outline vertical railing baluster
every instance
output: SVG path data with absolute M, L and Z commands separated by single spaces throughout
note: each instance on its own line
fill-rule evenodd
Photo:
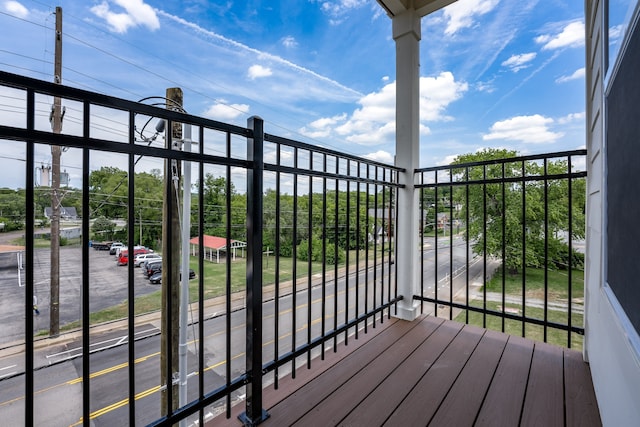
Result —
M 280 236 L 281 230 L 280 226 L 281 210 L 281 189 L 280 180 L 281 178 L 280 171 L 276 171 L 276 187 L 275 191 L 276 195 L 275 218 L 276 218 L 275 229 L 275 255 L 274 302 L 274 354 L 273 358 L 274 362 L 278 360 L 279 354 L 279 326 L 280 304 Z M 276 144 L 276 163 L 280 168 L 281 164 L 281 144 Z M 278 374 L 278 365 L 274 371 L 274 386 L 277 390 L 279 381 Z
M 358 179 L 356 186 L 357 195 L 356 196 L 356 240 L 357 244 L 355 264 L 356 264 L 355 287 L 355 310 L 354 317 L 358 319 L 360 311 L 359 301 L 360 275 L 360 250 L 361 252 L 360 243 L 362 238 L 361 233 L 361 184 L 360 179 Z M 358 178 L 361 178 L 361 165 L 359 161 L 356 164 L 356 173 Z M 356 322 L 355 329 L 355 339 L 358 339 L 359 335 L 359 324 Z
M 82 345 L 83 361 L 82 366 L 83 388 L 83 425 L 90 426 L 90 333 L 90 308 L 89 304 L 90 296 L 90 288 L 89 277 L 90 271 L 89 256 L 90 216 L 90 197 L 89 193 L 90 185 L 90 154 L 88 148 L 82 148 L 82 238 L 82 308 Z M 90 134 L 90 102 L 84 101 L 83 112 L 83 137 L 88 138 Z M 135 404 L 130 390 L 129 397 L 129 420 L 135 420 Z M 135 369 L 129 365 L 129 390 L 133 387 L 135 375 Z M 133 360 L 132 338 L 133 334 L 130 326 L 129 337 L 129 360 Z M 132 136 L 132 128 L 133 115 L 130 113 L 130 139 Z M 129 299 L 133 299 L 130 294 Z
M 335 175 L 336 173 L 335 186 L 335 195 L 334 218 L 334 291 L 333 300 L 334 304 L 333 309 L 333 318 L 334 316 L 333 330 L 336 331 L 338 327 L 338 279 L 339 248 L 338 244 L 339 234 L 339 178 L 338 180 L 339 172 L 339 158 L 336 156 Z M 337 350 L 337 336 L 334 336 L 334 341 L 333 346 L 334 354 Z M 347 310 L 346 305 L 344 310 Z M 347 245 L 347 252 L 348 250 L 348 243 Z M 345 287 L 345 294 L 347 291 Z
M 313 285 L 312 280 L 313 273 L 312 266 L 312 259 L 313 249 L 312 245 L 313 237 L 313 176 L 312 172 L 309 176 L 308 207 L 308 215 L 307 236 L 308 240 L 307 249 L 308 250 L 307 255 L 307 344 L 310 345 L 312 338 L 312 289 Z M 313 162 L 313 152 L 309 150 L 309 170 L 313 171 L 314 167 Z M 311 369 L 311 348 L 307 352 L 307 367 Z
M 375 184 L 373 185 L 374 191 L 374 203 L 373 238 L 373 279 L 372 302 L 372 308 L 374 311 L 377 306 L 377 280 L 378 276 L 377 272 L 378 246 L 378 225 L 379 221 L 378 214 L 378 167 L 374 165 L 374 174 Z M 372 325 L 374 329 L 376 326 L 375 316 L 374 315 Z
M 33 315 L 34 277 L 33 273 L 34 257 L 34 244 L 33 240 L 35 215 L 34 200 L 35 179 L 34 166 L 35 149 L 33 140 L 26 140 L 26 162 L 25 166 L 26 188 L 25 201 L 26 205 L 25 258 L 24 263 L 26 267 L 25 305 L 24 309 L 25 319 L 25 389 L 24 409 L 25 413 L 25 425 L 29 426 L 34 425 L 34 345 L 33 328 L 34 324 Z M 27 92 L 27 114 L 26 119 L 27 131 L 33 132 L 35 124 L 35 93 L 30 88 Z
M 327 156 L 325 152 L 323 155 L 323 166 L 322 170 L 323 174 L 322 183 L 322 234 L 322 255 L 321 260 L 322 264 L 321 271 L 322 281 L 321 288 L 321 334 L 322 342 L 320 346 L 321 350 L 321 360 L 324 360 L 325 356 L 325 342 L 324 338 L 326 333 L 326 306 L 327 302 L 326 295 L 326 267 L 327 259 L 326 255 L 327 241 L 327 180 L 326 176 L 327 170 Z
M 439 300 L 438 291 L 438 235 L 439 231 L 438 212 L 438 171 L 435 171 L 434 176 L 434 207 L 435 205 L 434 214 L 434 226 L 435 230 L 434 237 L 434 300 L 434 315 L 438 318 L 438 298 Z
M 454 272 L 453 263 L 453 187 L 451 184 L 449 187 L 449 230 L 450 234 L 449 245 L 449 301 L 449 320 L 453 319 L 453 301 L 454 289 L 453 291 L 454 284 L 454 280 L 453 276 Z M 449 173 L 449 179 L 450 185 L 453 181 L 453 169 L 448 169 Z
M 573 258 L 573 217 L 572 184 L 572 162 L 570 154 L 568 157 L 568 247 L 569 256 L 568 259 L 568 295 L 567 306 L 568 312 L 567 323 L 568 327 L 567 334 L 567 344 L 568 348 L 571 348 L 572 320 L 572 280 Z
M 245 412 L 238 417 L 246 425 L 256 425 L 268 418 L 268 414 L 262 407 L 262 275 L 263 211 L 263 181 L 264 167 L 263 144 L 264 138 L 263 121 L 260 117 L 253 116 L 248 119 L 247 126 L 252 132 L 247 142 L 247 159 L 250 163 L 250 167 L 247 172 L 247 263 L 246 282 L 246 369 L 247 375 Z
M 548 213 L 548 172 L 547 168 L 549 159 L 545 158 L 543 171 L 544 175 L 544 323 L 543 330 L 544 342 L 547 342 L 548 311 L 548 246 L 549 242 L 548 237 L 548 222 L 549 218 Z
M 128 322 L 127 328 L 128 340 L 128 354 L 127 354 L 129 390 L 129 424 L 134 426 L 135 422 L 135 330 L 135 293 L 134 270 L 133 264 L 135 260 L 134 239 L 135 210 L 133 204 L 135 199 L 135 156 L 132 154 L 128 154 L 128 186 L 127 190 L 128 194 L 127 205 L 127 241 L 128 251 L 127 274 L 127 290 L 128 296 L 127 300 Z M 129 111 L 129 127 L 128 132 L 129 144 L 135 144 L 135 112 Z M 89 391 L 89 382 L 85 383 L 83 377 L 83 387 Z M 83 305 L 88 303 L 89 299 L 83 299 Z M 88 363 L 88 356 L 84 363 Z M 82 419 L 88 421 L 86 416 Z M 89 136 L 88 131 L 85 137 Z
M 346 245 L 345 268 L 345 305 L 344 303 L 345 311 L 344 322 L 346 325 L 349 321 L 349 295 L 350 289 L 349 285 L 350 263 L 351 233 L 350 223 L 351 205 L 351 193 L 350 188 L 351 178 L 351 160 L 347 159 L 346 162 L 346 175 L 350 178 L 346 180 L 346 202 L 345 223 Z M 347 330 L 344 335 L 344 344 L 348 346 L 349 331 Z
M 522 326 L 522 337 L 526 337 L 526 266 L 526 224 L 527 220 L 526 209 L 526 163 L 523 159 L 522 164 L 522 319 L 523 317 Z
M 199 324 L 198 333 L 198 397 L 201 402 L 204 398 L 204 382 L 205 358 L 204 331 L 205 327 L 204 316 L 204 185 L 198 185 L 198 271 L 198 320 Z M 204 134 L 204 129 L 201 125 L 199 128 L 199 153 L 201 157 L 204 153 L 204 147 L 205 143 Z M 204 162 L 198 162 L 198 183 L 204 183 L 205 178 L 204 171 Z M 225 319 L 226 327 L 225 331 L 226 337 L 229 337 L 229 328 L 230 312 L 228 302 Z M 226 362 L 226 386 L 228 389 L 230 382 L 230 363 Z M 226 417 L 230 418 L 230 393 L 226 394 Z M 200 425 L 204 425 L 204 407 L 199 410 L 199 421 Z M 230 150 L 230 136 L 227 132 L 227 156 Z M 227 165 L 227 173 L 226 177 L 228 182 L 230 175 L 230 167 Z M 229 277 L 230 265 L 227 268 L 227 278 Z
M 421 232 L 420 241 L 420 299 L 421 297 L 420 306 L 420 313 L 423 314 L 424 312 L 424 269 L 425 247 L 424 242 L 425 236 L 425 188 L 420 188 L 420 226 L 419 228 Z M 426 172 L 420 172 L 420 183 L 424 186 L 424 177 Z
M 465 323 L 469 324 L 469 310 L 470 298 L 469 294 L 470 290 L 469 281 L 470 283 L 469 266 L 469 251 L 470 247 L 469 236 L 469 183 L 470 180 L 469 175 L 469 168 L 468 165 L 465 169 L 465 214 L 465 229 L 466 251 L 465 255 L 466 265 L 465 271 L 466 273 L 466 290 L 465 303 L 467 307 L 465 317 Z
M 231 263 L 232 259 L 229 255 L 229 249 L 227 249 L 225 264 L 226 271 L 225 284 L 225 305 L 226 309 L 225 324 L 225 355 L 226 361 L 225 366 L 226 384 L 230 388 L 232 375 L 232 336 L 232 321 L 231 317 L 232 309 L 232 273 Z M 231 205 L 231 167 L 228 163 L 226 167 L 225 198 L 225 204 L 228 212 L 225 230 L 225 235 L 227 248 L 231 246 L 231 217 L 230 213 Z M 228 161 L 231 157 L 231 133 L 226 133 L 226 147 L 225 155 Z M 231 393 L 226 394 L 226 405 L 227 417 L 230 417 L 231 411 Z M 201 234 L 201 249 L 205 251 L 203 237 L 204 231 Z
M 487 165 L 483 165 L 483 212 L 483 328 L 486 328 L 487 295 L 487 224 L 487 186 L 486 182 L 487 178 L 487 170 L 486 172 Z
M 365 291 L 364 300 L 364 314 L 368 313 L 369 283 L 369 276 L 368 272 L 369 268 L 369 243 L 371 232 L 369 221 L 370 193 L 370 185 L 369 181 L 370 171 L 370 166 L 368 163 L 366 166 L 366 197 L 365 206 L 366 212 L 365 221 L 365 225 L 367 236 L 365 246 L 365 273 L 364 278 L 365 282 L 364 293 Z M 369 332 L 368 331 L 368 321 L 365 321 L 364 328 L 365 333 Z
M 297 346 L 296 342 L 297 334 L 297 264 L 297 247 L 298 231 L 297 227 L 298 219 L 298 176 L 297 172 L 298 168 L 298 160 L 299 152 L 297 147 L 294 148 L 293 163 L 294 168 L 293 181 L 293 209 L 292 248 L 292 312 L 291 335 L 291 351 L 295 351 Z M 292 357 L 291 368 L 292 378 L 295 378 L 296 374 L 296 359 Z
M 503 161 L 501 170 L 502 176 L 501 190 L 502 206 L 501 210 L 502 220 L 502 228 L 501 232 L 502 236 L 502 276 L 501 285 L 502 293 L 501 300 L 502 306 L 501 327 L 501 331 L 505 332 L 506 294 L 506 276 L 507 272 L 506 257 L 506 223 L 507 219 L 506 212 L 506 203 L 505 196 L 506 198 L 505 185 L 505 164 Z

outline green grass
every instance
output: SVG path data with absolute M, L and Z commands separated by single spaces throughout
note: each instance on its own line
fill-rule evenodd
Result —
M 567 331 L 560 330 L 553 328 L 547 328 L 547 342 L 556 345 L 567 347 L 568 334 Z M 525 326 L 525 337 L 537 341 L 544 341 L 544 327 L 527 323 Z M 504 332 L 517 336 L 522 336 L 522 321 L 505 319 Z M 547 310 L 548 321 L 564 324 L 568 322 L 567 313 L 563 311 Z M 491 330 L 502 331 L 502 319 L 500 316 L 486 315 L 486 328 Z M 526 317 L 544 320 L 544 309 L 526 306 Z M 483 327 L 483 314 L 469 311 L 469 324 Z M 571 337 L 571 348 L 581 350 L 583 343 L 583 336 L 572 332 Z M 579 325 L 583 325 L 583 318 L 582 314 L 573 313 L 571 321 L 574 326 Z M 501 303 L 488 301 L 487 304 L 487 309 L 497 311 L 501 311 Z M 464 323 L 467 312 L 463 311 L 458 314 L 454 320 Z M 509 304 L 505 304 L 506 308 L 518 310 L 518 315 L 522 314 L 520 305 Z
M 189 282 L 190 303 L 198 301 L 199 295 L 199 276 L 203 275 L 204 291 L 204 300 L 227 294 L 227 263 L 221 260 L 220 264 L 204 260 L 203 271 L 199 272 L 198 257 L 191 257 L 190 266 L 197 274 L 196 278 Z M 90 314 L 90 321 L 92 325 L 126 318 L 128 314 L 128 302 L 124 301 L 119 304 Z M 135 315 L 144 314 L 159 311 L 161 306 L 161 292 L 160 287 L 157 291 L 143 296 L 137 297 L 134 302 L 134 309 Z M 246 288 L 246 260 L 242 257 L 231 262 L 230 281 L 231 293 L 242 291 Z M 276 258 L 272 255 L 268 257 L 263 255 L 263 286 L 275 284 L 276 271 Z M 293 279 L 293 262 L 292 258 L 279 257 L 279 278 L 281 284 Z M 297 261 L 297 278 L 308 277 L 309 264 L 307 261 Z M 60 327 L 64 331 L 74 330 L 80 327 L 80 321 L 75 321 Z M 311 275 L 322 273 L 322 263 L 313 262 L 311 266 Z M 354 265 L 357 251 L 350 251 L 349 258 L 350 265 Z M 327 274 L 333 273 L 335 265 L 326 265 Z M 365 261 L 366 251 L 360 251 L 360 261 Z M 369 259 L 374 257 L 373 244 L 369 251 Z M 382 245 L 378 245 L 378 255 L 382 249 Z M 340 263 L 339 267 L 345 265 Z
M 549 303 L 568 304 L 568 271 L 548 270 L 547 275 L 547 294 Z M 544 269 L 527 268 L 525 278 L 526 300 L 544 300 L 545 290 Z M 522 297 L 522 273 L 516 274 L 506 274 L 504 287 L 506 296 L 517 297 L 519 302 Z M 571 292 L 572 302 L 577 303 L 583 302 L 584 294 L 584 272 L 575 269 L 572 273 L 572 288 Z M 568 332 L 551 328 L 547 328 L 547 342 L 567 347 Z M 568 321 L 567 309 L 549 307 L 547 311 L 548 321 L 566 325 Z M 525 327 L 525 336 L 533 340 L 544 341 L 544 327 L 527 323 Z M 487 284 L 487 292 L 502 293 L 503 286 L 502 279 L 502 271 L 500 268 Z M 522 321 L 505 319 L 504 332 L 514 335 L 522 336 Z M 544 320 L 544 309 L 526 304 L 525 313 L 528 318 Z M 502 331 L 502 317 L 486 315 L 486 329 Z M 469 312 L 469 324 L 483 326 L 483 313 Z M 582 349 L 583 336 L 572 332 L 571 337 L 571 348 Z M 513 311 L 515 315 L 522 315 L 522 304 L 506 302 L 505 311 Z M 571 321 L 573 326 L 583 325 L 583 315 L 573 312 Z M 487 309 L 502 312 L 501 302 L 487 301 Z M 482 298 L 477 298 L 470 302 L 470 306 L 479 307 L 483 306 Z M 466 312 L 462 311 L 455 319 L 465 323 Z
M 550 301 L 566 301 L 568 297 L 569 281 L 568 271 L 562 270 L 548 270 L 547 275 L 548 297 Z M 527 268 L 525 284 L 527 298 L 544 299 L 545 282 L 544 277 L 544 269 L 532 268 Z M 507 295 L 522 296 L 522 272 L 515 274 L 507 274 L 505 277 L 505 292 Z M 582 299 L 584 296 L 584 272 L 579 270 L 572 270 L 572 290 L 571 295 L 572 299 Z M 502 269 L 499 269 L 491 280 L 487 284 L 487 291 L 502 293 Z

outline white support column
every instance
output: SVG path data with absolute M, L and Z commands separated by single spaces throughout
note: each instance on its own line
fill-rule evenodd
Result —
M 420 16 L 412 8 L 392 17 L 393 37 L 396 43 L 396 165 L 407 172 L 399 174 L 399 182 L 405 186 L 398 191 L 398 233 L 396 241 L 397 292 L 405 298 L 398 305 L 397 317 L 406 320 L 414 320 L 418 314 L 419 303 L 412 300 L 419 288 L 419 268 L 418 235 L 419 231 L 418 210 L 418 195 L 414 188 L 414 171 L 419 166 L 419 44 L 421 37 L 421 29 Z

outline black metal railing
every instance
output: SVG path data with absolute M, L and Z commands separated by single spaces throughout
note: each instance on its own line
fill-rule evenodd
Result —
M 496 159 L 421 169 L 415 173 L 420 191 L 422 244 L 421 254 L 422 288 L 414 298 L 423 302 L 422 309 L 449 318 L 569 347 L 582 345 L 584 297 L 584 253 L 576 250 L 576 244 L 585 241 L 585 149 L 541 155 Z
M 110 424 L 170 425 L 183 420 L 201 423 L 245 399 L 244 423 L 255 424 L 265 417 L 261 401 L 264 384 L 294 372 L 297 364 L 306 363 L 384 320 L 398 300 L 392 265 L 394 234 L 394 199 L 400 170 L 391 166 L 264 133 L 262 119 L 251 117 L 246 128 L 189 115 L 172 107 L 160 108 L 1 72 L 0 85 L 4 113 L 0 121 L 0 139 L 8 168 L 16 168 L 24 203 L 24 271 L 11 272 L 6 278 L 26 283 L 11 294 L 20 310 L 17 341 L 0 343 L 4 350 L 16 349 L 19 369 L 0 378 L 4 393 L 16 395 L 0 403 L 0 409 L 21 404 L 25 425 L 46 424 L 52 417 L 48 378 L 64 378 L 57 386 L 82 386 L 81 401 L 55 399 L 61 424 L 90 425 L 95 418 Z M 63 146 L 62 165 L 79 185 L 61 187 L 62 204 L 75 204 L 80 215 L 75 225 L 81 233 L 78 245 L 65 248 L 60 263 L 60 334 L 47 332 L 50 300 L 48 249 L 36 243 L 42 207 L 50 203 L 50 187 L 38 185 L 34 172 L 49 154 L 52 146 Z M 130 257 L 127 267 L 117 267 L 110 254 L 90 248 L 89 241 L 121 239 L 130 249 L 137 244 L 162 248 L 163 235 L 165 244 L 161 291 L 139 276 Z M 188 234 L 196 285 L 189 285 L 188 324 L 181 325 L 189 340 L 178 342 L 179 262 L 167 256 L 179 245 L 185 248 L 184 232 Z M 48 131 L 50 105 L 57 96 L 66 108 L 61 134 Z M 193 128 L 192 150 L 173 128 L 181 124 Z M 193 200 L 189 213 L 180 208 L 181 192 L 188 190 Z M 165 137 L 152 128 L 156 119 L 167 123 Z M 34 318 L 32 296 L 38 295 L 41 316 Z M 187 363 L 189 376 L 180 375 L 178 359 Z M 196 171 L 193 178 L 180 166 L 189 163 Z M 2 305 L 0 316 L 8 320 L 12 312 Z M 186 403 L 180 392 L 188 391 Z M 99 230 L 97 222 L 108 224 Z

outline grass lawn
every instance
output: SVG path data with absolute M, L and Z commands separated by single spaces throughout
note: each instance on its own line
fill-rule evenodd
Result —
M 568 271 L 549 270 L 547 274 L 548 303 L 568 304 Z M 544 300 L 545 288 L 544 269 L 527 268 L 525 277 L 526 299 Z M 514 275 L 506 274 L 504 287 L 507 296 L 517 297 L 519 302 L 522 297 L 522 272 Z M 584 297 L 584 271 L 574 270 L 572 274 L 572 301 L 576 303 L 582 302 Z M 547 342 L 566 347 L 569 334 L 565 331 L 547 328 Z M 568 317 L 566 309 L 550 306 L 547 311 L 548 321 L 567 325 Z M 544 341 L 544 327 L 532 324 L 525 324 L 525 336 L 533 340 Z M 487 292 L 503 293 L 502 271 L 498 270 L 494 276 L 487 284 Z M 505 333 L 522 336 L 522 322 L 513 320 L 505 319 Z M 526 304 L 526 317 L 544 320 L 544 309 Z M 498 316 L 486 316 L 486 328 L 494 330 L 502 331 L 502 318 Z M 469 311 L 469 323 L 479 326 L 483 326 L 483 314 Z M 580 334 L 571 333 L 571 348 L 582 349 L 583 338 Z M 522 304 L 506 302 L 505 309 L 517 315 L 522 315 Z M 573 326 L 583 325 L 583 315 L 573 312 L 571 321 Z M 497 311 L 502 311 L 501 302 L 487 301 L 487 309 Z M 475 307 L 483 307 L 482 298 L 477 298 L 469 303 Z M 461 322 L 465 322 L 465 313 L 463 310 L 456 318 Z
M 552 328 L 547 328 L 547 342 L 556 345 L 567 347 L 568 332 Z M 532 324 L 525 324 L 525 337 L 537 341 L 544 341 L 544 327 Z M 504 332 L 513 335 L 522 336 L 522 322 L 520 321 L 505 319 L 505 327 Z M 502 331 L 502 317 L 487 315 L 486 318 L 486 328 L 491 330 Z M 548 320 L 553 322 L 566 324 L 568 319 L 566 312 L 553 310 L 548 310 Z M 543 309 L 534 307 L 526 307 L 526 316 L 530 318 L 543 319 L 544 315 Z M 483 327 L 483 313 L 469 312 L 469 324 Z M 583 336 L 572 332 L 571 337 L 571 348 L 581 350 L 583 343 Z M 583 314 L 574 313 L 572 316 L 572 325 L 583 325 Z M 500 303 L 488 301 L 486 307 L 490 310 L 501 311 Z M 512 304 L 506 304 L 506 309 L 517 310 L 518 314 L 521 314 L 521 306 Z M 458 314 L 454 320 L 465 323 L 465 310 Z
M 199 272 L 197 257 L 190 257 L 190 267 L 197 273 L 196 278 L 190 281 L 189 289 L 190 295 L 190 302 L 198 302 L 199 276 L 202 275 L 204 286 L 204 300 L 225 295 L 229 286 L 232 293 L 244 290 L 246 286 L 246 260 L 242 258 L 232 261 L 231 266 L 229 285 L 227 283 L 227 266 L 225 262 L 215 263 L 208 261 L 204 261 L 203 272 Z M 128 313 L 128 303 L 125 301 L 120 304 L 103 310 L 91 313 L 90 318 L 91 324 L 96 324 L 126 318 Z M 136 315 L 148 313 L 160 310 L 161 304 L 161 289 L 152 293 L 135 298 L 134 311 Z M 263 285 L 267 286 L 275 283 L 276 271 L 276 258 L 271 254 L 270 256 L 263 256 Z M 292 258 L 279 257 L 279 279 L 281 284 L 293 279 L 293 262 Z M 312 275 L 322 273 L 322 264 L 317 262 L 297 261 L 297 278 L 307 277 L 310 265 Z M 80 327 L 80 322 L 76 321 L 65 325 L 60 329 L 68 331 Z M 356 251 L 349 251 L 349 266 L 355 265 Z M 326 266 L 326 274 L 331 274 L 336 266 L 332 264 Z M 365 261 L 366 251 L 361 251 L 359 257 L 360 262 Z M 369 259 L 374 259 L 373 244 L 369 250 Z M 377 245 L 378 256 L 380 256 L 382 245 Z M 344 267 L 343 263 L 337 267 Z M 389 255 L 385 253 L 385 259 Z
M 547 277 L 548 293 L 549 302 L 562 301 L 566 302 L 568 297 L 569 281 L 568 271 L 562 270 L 548 270 Z M 534 268 L 527 268 L 525 283 L 527 298 L 544 299 L 544 269 Z M 507 274 L 505 278 L 505 287 L 506 295 L 522 296 L 522 272 L 514 274 Z M 584 296 L 584 271 L 574 269 L 572 273 L 572 299 L 582 299 Z M 502 293 L 502 269 L 499 269 L 487 285 L 487 291 Z

